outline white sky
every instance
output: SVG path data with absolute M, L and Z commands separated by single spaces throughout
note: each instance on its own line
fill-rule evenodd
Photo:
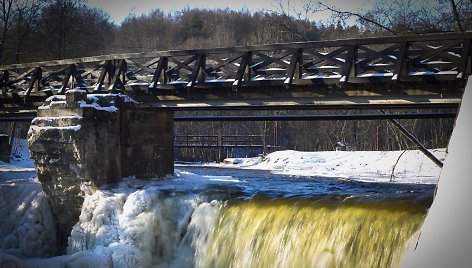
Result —
M 263 0 L 177 0 L 125 0 L 88 0 L 88 5 L 102 9 L 111 15 L 111 20 L 118 24 L 122 22 L 127 15 L 132 14 L 140 15 L 149 13 L 151 10 L 159 8 L 166 13 L 170 12 L 179 11 L 187 7 L 192 8 L 222 9 L 227 8 L 235 10 L 247 9 L 251 11 L 266 10 L 276 10 L 279 5 L 277 1 Z M 331 6 L 335 6 L 343 10 L 354 11 L 367 7 L 369 0 L 331 0 L 326 2 Z M 288 3 L 297 10 L 302 10 L 303 5 L 309 2 L 310 0 L 280 0 L 285 7 Z M 316 14 L 316 20 L 324 20 L 329 19 L 329 14 L 325 12 Z M 315 0 L 311 0 L 312 2 L 318 2 Z M 289 11 L 293 13 L 293 8 Z

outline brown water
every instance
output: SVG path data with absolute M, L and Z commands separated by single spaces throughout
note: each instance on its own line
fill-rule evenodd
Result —
M 360 202 L 347 200 L 342 202 L 288 199 L 280 200 L 258 199 L 257 200 L 229 202 L 220 212 L 217 225 L 207 249 L 202 267 L 395 267 L 406 248 L 407 241 L 420 228 L 425 216 L 425 204 L 408 204 L 397 202 Z

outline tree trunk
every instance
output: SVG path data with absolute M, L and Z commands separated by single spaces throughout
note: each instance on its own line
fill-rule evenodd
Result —
M 3 62 L 3 54 L 7 35 L 11 17 L 12 17 L 12 8 L 13 0 L 3 0 L 2 2 L 1 0 L 2 10 L 2 14 L 3 27 L 2 34 L 0 42 L 0 64 L 4 63 Z
M 454 1 L 455 0 L 450 0 L 450 2 L 454 19 L 455 20 L 458 31 L 462 33 L 463 31 L 464 33 L 464 29 L 461 22 L 459 13 L 458 12 L 457 7 Z

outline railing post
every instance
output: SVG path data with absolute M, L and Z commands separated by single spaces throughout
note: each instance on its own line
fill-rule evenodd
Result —
M 76 69 L 75 65 L 73 64 L 71 64 L 66 71 L 66 73 L 61 87 L 59 91 L 59 94 L 64 94 L 67 86 L 71 77 L 75 77 Z
M 194 87 L 197 80 L 197 78 L 199 83 L 205 82 L 204 81 L 204 73 L 206 58 L 204 54 L 198 54 L 196 58 L 194 67 L 192 71 L 191 78 L 190 82 L 187 85 L 188 88 Z
M 162 84 L 166 84 L 167 82 L 167 76 L 166 71 L 168 67 L 168 57 L 161 57 L 158 62 L 156 69 L 153 75 L 153 77 L 151 83 L 148 88 L 151 91 L 153 91 L 157 88 L 157 84 L 159 81 L 162 73 L 163 78 L 161 81 Z
M 253 52 L 249 51 L 243 54 L 238 70 L 236 74 L 235 80 L 233 84 L 233 89 L 236 90 L 240 88 L 243 79 L 248 80 L 252 79 L 251 78 L 251 72 L 250 67 L 252 59 L 252 53 Z
M 29 96 L 34 86 L 35 87 L 36 85 L 36 90 L 39 91 L 40 89 L 40 83 L 42 76 L 42 69 L 39 67 L 37 67 L 33 72 L 28 88 L 25 93 L 24 95 L 27 96 Z
M 301 78 L 302 71 L 303 57 L 303 52 L 301 48 L 299 48 L 294 50 L 292 56 L 289 68 L 287 70 L 287 77 L 284 83 L 288 88 L 292 85 L 293 81 L 294 78 L 299 79 Z
M 408 62 L 408 53 L 409 45 L 407 41 L 403 41 L 400 45 L 399 51 L 397 56 L 397 60 L 395 66 L 395 71 L 392 78 L 393 81 L 401 81 L 404 76 L 408 74 L 408 65 L 407 60 Z
M 116 66 L 115 66 L 112 78 L 110 82 L 109 89 L 113 91 L 117 89 L 118 87 L 119 86 L 124 88 L 125 81 L 121 81 L 120 79 L 120 75 L 121 73 L 125 73 L 127 69 L 127 64 L 126 60 L 120 59 L 122 60 L 118 60 Z
M 339 82 L 343 84 L 348 82 L 350 77 L 352 77 L 356 76 L 356 67 L 357 49 L 357 45 L 352 45 L 347 52 L 346 58 L 345 59 L 344 66 L 342 72 L 341 78 Z
M 101 88 L 104 82 L 105 77 L 109 71 L 110 67 L 112 64 L 111 60 L 107 60 L 109 61 L 106 61 L 102 68 L 103 68 L 97 81 L 97 83 L 93 91 L 96 92 L 102 91 L 101 90 Z

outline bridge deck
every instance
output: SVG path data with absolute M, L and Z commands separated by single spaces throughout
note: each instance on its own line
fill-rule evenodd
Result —
M 122 92 L 155 107 L 178 109 L 213 108 L 295 107 L 299 106 L 324 107 L 395 106 L 458 106 L 466 79 L 471 73 L 471 47 L 472 33 L 448 33 L 440 34 L 340 40 L 266 45 L 257 46 L 122 54 L 0 66 L 1 110 L 12 111 L 34 109 L 52 94 L 64 94 L 66 90 L 74 88 L 86 89 L 89 93 Z

